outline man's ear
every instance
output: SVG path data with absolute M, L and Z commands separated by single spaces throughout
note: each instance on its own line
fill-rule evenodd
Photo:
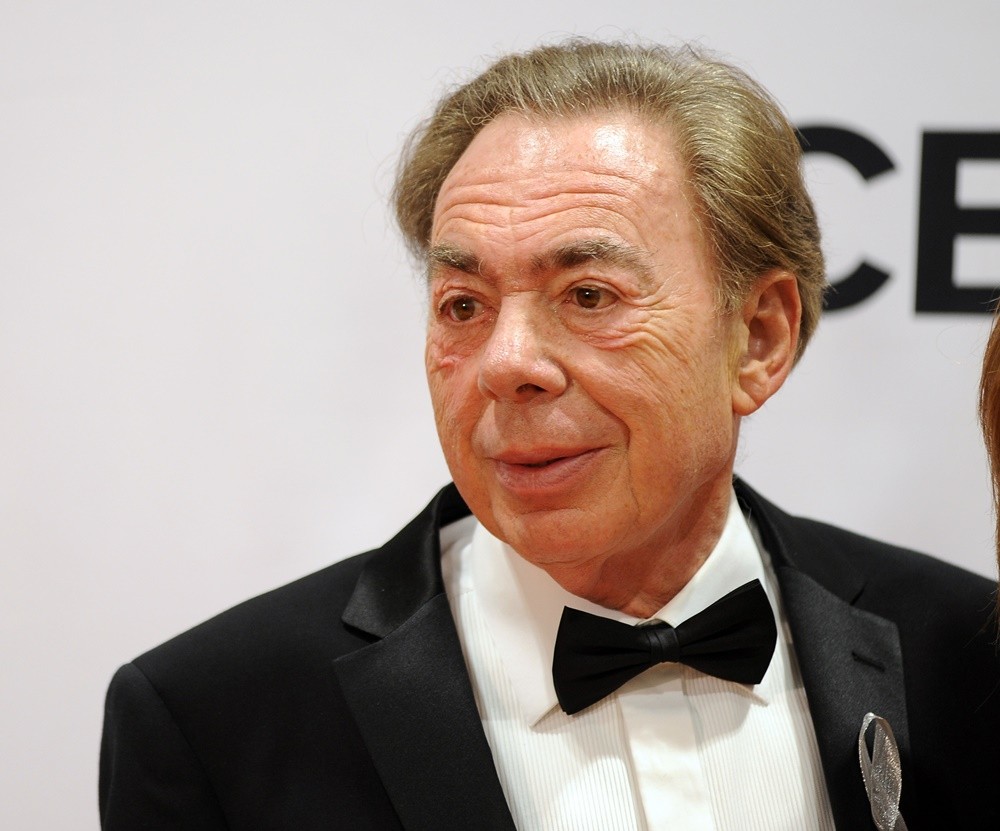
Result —
M 742 325 L 737 323 L 739 331 L 735 371 L 733 382 L 733 410 L 737 416 L 747 416 L 759 409 L 783 384 L 795 362 L 801 314 L 801 304 L 795 275 L 782 269 L 774 269 L 761 276 L 745 300 L 741 310 Z

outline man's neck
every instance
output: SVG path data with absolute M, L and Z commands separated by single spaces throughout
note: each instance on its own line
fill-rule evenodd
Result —
M 699 570 L 717 543 L 725 526 L 730 506 L 731 484 L 727 480 L 724 487 L 715 487 L 709 495 L 700 494 L 691 500 L 692 508 L 682 522 L 672 524 L 679 529 L 672 537 L 651 539 L 642 547 L 613 555 L 593 564 L 565 566 L 557 564 L 540 564 L 556 582 L 569 592 L 606 608 L 618 610 L 638 618 L 649 618 L 676 596 Z

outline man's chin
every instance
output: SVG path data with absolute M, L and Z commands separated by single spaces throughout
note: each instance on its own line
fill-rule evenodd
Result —
M 550 509 L 539 509 L 527 514 L 520 514 L 498 517 L 498 533 L 494 530 L 493 534 L 505 542 L 526 560 L 541 567 L 566 566 L 589 559 L 588 552 L 600 550 L 603 534 L 600 525 L 592 514 L 577 508 L 561 507 Z

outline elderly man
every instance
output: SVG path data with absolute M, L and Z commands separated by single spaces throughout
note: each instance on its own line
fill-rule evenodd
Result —
M 735 68 L 687 50 L 573 42 L 505 58 L 444 100 L 408 147 L 394 192 L 400 226 L 427 269 L 429 304 L 426 365 L 442 448 L 455 481 L 391 542 L 221 614 L 120 669 L 109 692 L 101 771 L 101 809 L 107 829 L 777 829 L 999 827 L 1000 805 L 991 792 L 1000 736 L 1000 668 L 986 628 L 989 582 L 934 560 L 783 513 L 732 476 L 739 426 L 780 388 L 817 323 L 824 283 L 816 219 L 801 180 L 796 135 L 767 94 Z

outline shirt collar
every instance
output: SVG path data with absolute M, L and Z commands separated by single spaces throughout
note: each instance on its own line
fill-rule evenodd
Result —
M 543 570 L 527 561 L 477 523 L 470 547 L 470 581 L 505 669 L 511 681 L 526 723 L 532 727 L 558 703 L 551 675 L 552 651 L 563 608 L 567 606 L 630 624 L 643 622 L 638 618 L 603 607 L 567 592 Z M 733 493 L 731 497 L 726 523 L 718 541 L 709 556 L 684 588 L 652 617 L 676 625 L 702 610 L 725 594 L 755 578 L 761 581 L 774 609 L 773 590 L 766 576 L 761 554 Z

